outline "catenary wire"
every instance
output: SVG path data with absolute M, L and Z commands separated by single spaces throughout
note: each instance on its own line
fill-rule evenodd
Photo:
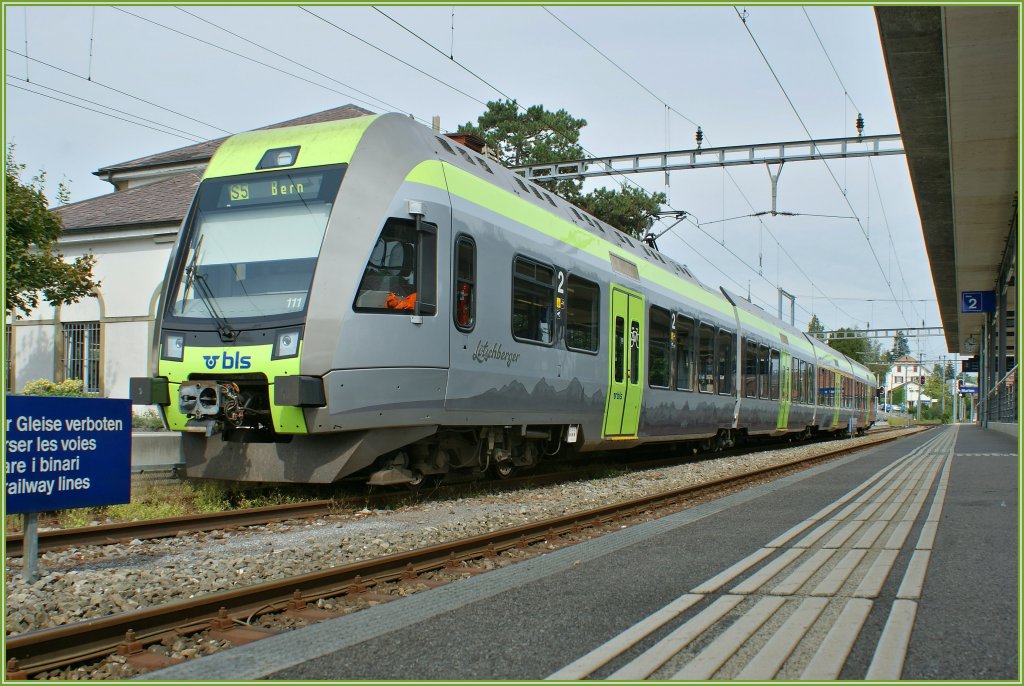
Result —
M 144 99 L 127 92 L 100 82 L 94 79 L 90 79 L 81 76 L 70 71 L 38 59 L 30 57 L 10 48 L 6 48 L 6 51 L 12 54 L 26 59 L 49 68 L 117 93 L 124 96 L 200 124 L 224 133 L 230 135 L 232 132 L 217 126 L 208 123 L 158 104 Z
M 175 7 L 180 11 L 192 17 L 245 42 L 252 46 L 285 60 L 292 64 L 305 69 L 342 87 L 356 92 L 378 103 L 388 110 L 402 113 L 408 115 L 412 113 L 353 86 L 312 68 L 241 35 L 181 7 Z
M 858 113 L 861 111 L 850 95 L 827 51 L 822 40 L 815 27 L 805 7 L 801 7 L 802 11 L 808 22 L 818 42 L 821 47 L 832 70 L 844 91 L 844 95 Z
M 645 91 L 661 103 L 669 110 L 673 112 L 694 126 L 699 126 L 697 123 L 673 107 L 662 99 L 597 47 L 580 34 L 559 17 L 546 7 L 542 8 L 564 27 L 585 43 Z
M 744 28 L 748 34 L 783 94 L 809 139 L 814 138 L 789 95 L 785 89 L 770 62 L 754 36 L 745 18 L 740 12 L 738 8 L 733 7 Z M 857 223 L 868 244 L 869 249 L 894 299 L 896 299 L 896 295 L 861 221 L 857 216 Z M 823 160 L 826 168 L 852 213 L 857 215 L 846 193 L 843 192 L 842 187 L 829 165 Z M 905 323 L 909 325 L 909 321 L 902 307 L 898 307 L 900 314 L 903 318 Z
M 838 82 L 843 89 L 844 95 L 857 112 L 861 111 L 851 96 L 831 58 L 806 9 L 802 8 L 804 14 Z M 888 238 L 893 254 L 897 254 L 892 238 L 891 230 L 888 222 L 883 199 L 874 168 L 873 159 L 869 156 L 868 161 L 872 174 L 873 181 L 887 231 Z M 902 262 L 896 258 L 896 263 L 904 288 L 907 288 L 906 279 L 902 269 Z M 916 317 L 921 318 L 919 310 L 913 305 L 913 309 Z
M 512 98 L 500 90 L 492 84 L 449 55 L 445 55 L 434 46 L 410 29 L 391 17 L 385 14 L 378 9 L 378 11 L 394 23 L 407 32 L 413 35 L 419 40 L 451 61 L 464 70 L 469 73 L 510 102 L 519 110 L 526 112 L 527 108 L 519 103 L 518 99 Z M 621 172 L 616 172 L 612 175 L 620 176 L 622 185 L 628 184 L 632 185 L 644 194 L 650 194 L 648 191 Z M 570 138 L 565 132 L 552 128 L 551 129 L 555 134 L 572 143 Z M 578 146 L 583 152 L 591 157 L 595 157 L 594 153 L 590 151 L 577 141 L 573 144 Z M 394 57 L 382 49 L 369 43 L 362 39 L 358 39 L 391 57 Z M 533 179 L 536 181 L 543 181 L 543 179 Z M 399 60 L 400 61 L 408 65 L 405 61 Z M 666 203 L 667 206 L 672 207 L 670 204 Z M 423 72 L 416 68 L 412 67 L 418 71 Z M 336 27 L 343 31 L 340 27 Z M 350 35 L 354 35 L 346 31 Z M 486 105 L 485 103 L 480 103 Z
M 172 136 L 195 142 L 200 142 L 190 136 L 188 137 L 151 126 L 132 120 L 126 119 L 100 110 L 96 110 L 77 103 L 21 87 L 8 81 L 7 86 L 22 91 L 77 107 L 106 116 Z
M 319 15 L 305 7 L 299 6 L 299 9 L 370 47 L 405 65 L 423 75 L 468 98 L 481 105 L 486 107 L 486 103 L 472 95 L 428 73 L 416 66 L 373 44 L 342 27 Z
M 173 131 L 183 134 L 188 137 L 194 138 L 196 142 L 201 142 L 205 140 L 203 136 L 157 121 L 98 102 L 54 88 L 46 86 L 38 82 L 32 82 L 12 74 L 7 74 L 6 78 L 28 83 L 37 88 L 39 88 L 83 102 L 105 108 L 112 111 Z
M 756 214 L 756 210 L 748 197 L 728 169 L 723 167 L 723 170 L 748 206 L 755 214 L 750 216 L 758 216 L 758 221 L 762 228 L 766 231 L 782 252 L 810 284 L 813 288 L 822 293 L 829 302 L 839 311 L 852 320 L 857 319 L 830 299 L 827 293 L 815 284 L 789 252 L 778 240 L 760 217 Z M 694 121 L 670 105 L 615 62 L 596 46 L 585 38 L 560 18 L 545 8 L 547 12 L 561 24 L 639 86 L 667 108 L 691 124 L 697 125 Z M 745 265 L 761 278 L 765 278 L 762 273 L 743 261 Z M 769 280 L 767 282 L 777 290 L 781 287 Z M 705 134 L 705 140 L 711 145 L 711 139 Z
M 364 104 L 373 107 L 377 106 L 353 95 L 336 89 L 324 84 L 291 72 L 209 41 L 202 39 L 156 21 L 129 11 L 119 7 L 112 7 L 116 10 L 171 32 L 253 63 L 280 73 L 292 78 L 324 89 L 335 93 L 355 102 Z
M 453 55 L 448 55 L 407 27 L 377 7 L 373 7 L 374 10 L 430 48 L 445 57 L 482 83 L 492 89 L 507 100 L 515 100 L 498 88 L 454 58 Z

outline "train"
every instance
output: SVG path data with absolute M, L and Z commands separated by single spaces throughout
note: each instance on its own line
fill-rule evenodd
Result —
M 187 213 L 168 264 L 154 332 L 151 376 L 130 379 L 131 402 L 156 406 L 168 429 L 179 432 L 186 476 L 242 482 L 329 483 L 356 477 L 373 486 L 417 486 L 424 482 L 495 474 L 502 478 L 560 456 L 675 445 L 714 450 L 759 438 L 861 433 L 875 420 L 875 378 L 868 368 L 727 290 L 703 285 L 687 267 L 502 166 L 465 136 L 443 135 L 401 114 L 381 114 L 328 122 L 247 132 L 227 138 L 212 158 Z

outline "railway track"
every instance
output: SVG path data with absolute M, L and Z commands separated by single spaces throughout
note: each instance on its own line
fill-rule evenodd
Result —
M 7 678 L 25 678 L 61 667 L 98 660 L 117 652 L 140 669 L 155 669 L 170 663 L 168 659 L 146 648 L 169 638 L 207 632 L 231 643 L 247 642 L 271 633 L 252 627 L 253 619 L 265 614 L 288 613 L 314 621 L 336 615 L 308 606 L 319 599 L 343 596 L 365 597 L 390 584 L 414 583 L 424 575 L 444 571 L 456 574 L 473 572 L 467 567 L 475 561 L 496 557 L 513 549 L 527 551 L 538 544 L 557 545 L 597 535 L 610 523 L 616 529 L 686 508 L 695 501 L 718 497 L 766 480 L 774 479 L 867 447 L 860 444 L 738 475 L 499 531 L 243 588 L 205 594 L 196 598 L 22 634 L 6 639 Z M 904 434 L 895 434 L 870 444 L 892 441 Z
M 321 500 L 157 519 L 42 531 L 38 534 L 40 552 L 70 547 L 117 544 L 131 541 L 173 537 L 182 532 L 204 532 L 270 524 L 283 521 L 314 518 L 359 507 L 385 507 L 417 497 L 455 497 L 469 489 L 512 490 L 553 484 L 592 476 L 602 469 L 592 465 L 578 470 L 523 476 L 509 479 L 442 486 L 417 492 L 404 491 L 382 492 L 329 500 Z M 652 460 L 616 463 L 619 467 L 635 470 L 666 466 L 680 462 L 679 456 Z M 5 550 L 8 557 L 23 556 L 24 545 L 22 533 L 6 534 Z M 717 457 L 752 452 L 751 446 L 712 454 Z M 778 448 L 777 444 L 765 444 L 752 450 L 769 450 Z M 893 430 L 883 429 L 872 433 L 883 434 Z

